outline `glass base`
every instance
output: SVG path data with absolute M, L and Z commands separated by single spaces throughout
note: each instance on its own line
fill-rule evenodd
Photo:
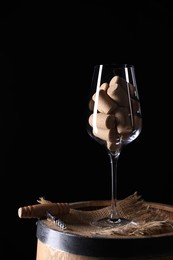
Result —
M 98 227 L 112 228 L 117 227 L 123 225 L 130 224 L 134 224 L 132 225 L 137 224 L 133 221 L 128 219 L 122 218 L 110 219 L 112 218 L 101 218 L 103 219 L 96 220 L 91 222 L 91 225 Z

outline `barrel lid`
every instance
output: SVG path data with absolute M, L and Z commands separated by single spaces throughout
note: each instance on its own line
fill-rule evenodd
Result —
M 89 236 L 80 232 L 75 232 L 70 229 L 62 230 L 58 228 L 47 219 L 37 220 L 37 230 L 36 235 L 39 240 L 43 243 L 52 248 L 56 250 L 78 255 L 97 257 L 138 257 L 139 260 L 141 256 L 142 257 L 149 257 L 153 256 L 158 257 L 165 256 L 169 256 L 173 257 L 173 232 L 163 234 L 147 236 L 131 236 L 115 237 L 99 236 L 95 235 Z M 162 208 L 165 212 L 165 209 L 169 213 L 171 220 L 173 215 L 173 208 L 166 205 L 165 206 L 157 204 L 152 203 L 152 206 L 158 210 L 158 207 Z

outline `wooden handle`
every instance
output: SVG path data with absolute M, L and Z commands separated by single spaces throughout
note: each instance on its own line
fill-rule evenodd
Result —
M 69 204 L 67 203 L 47 203 L 43 204 L 39 204 L 31 205 L 23 207 L 20 207 L 18 210 L 18 214 L 19 218 L 42 218 L 46 217 L 47 212 L 49 212 L 53 215 L 57 217 L 58 217 L 62 215 L 68 214 L 70 210 Z

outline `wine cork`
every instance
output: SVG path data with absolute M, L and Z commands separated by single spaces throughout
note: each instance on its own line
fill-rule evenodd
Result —
M 121 147 L 121 144 L 120 143 L 112 142 L 107 141 L 107 149 L 113 152 L 118 151 L 120 151 Z
M 138 130 L 136 129 L 142 129 L 142 119 L 140 114 L 135 114 L 133 115 L 134 125 L 134 129 Z
M 128 103 L 131 103 L 132 111 L 133 115 L 134 114 L 138 112 L 140 108 L 139 101 L 135 98 L 133 98 L 129 97 L 127 91 L 120 85 L 116 84 L 111 86 L 110 86 L 107 91 L 107 93 L 119 106 L 124 107 L 129 107 L 130 104 Z
M 88 106 L 90 111 L 93 111 L 94 107 L 94 100 L 92 98 L 89 102 Z
M 107 94 L 120 106 L 126 106 L 126 108 L 129 104 L 129 101 L 128 94 L 126 90 L 122 85 L 115 83 L 116 84 L 111 84 L 107 91 Z
M 137 135 L 139 134 L 142 128 L 142 119 L 140 115 L 138 114 L 134 114 L 133 116 L 133 131 L 130 131 L 132 132 L 127 132 L 129 131 L 122 133 L 122 140 L 124 141 L 128 141 L 129 137 L 130 139 L 132 138 L 133 140 L 133 132 L 134 131 L 139 131 L 138 132 Z M 134 133 L 135 136 L 137 134 L 135 133 Z
M 114 84 L 119 84 L 123 86 L 124 87 L 126 87 L 127 82 L 121 77 L 119 76 L 116 76 L 112 77 L 112 78 L 109 83 L 109 86 L 116 85 Z
M 47 212 L 49 212 L 53 215 L 58 217 L 59 216 L 64 215 L 69 213 L 70 209 L 69 204 L 67 203 L 47 203 L 43 204 L 39 204 L 31 205 L 23 207 L 20 207 L 18 210 L 18 214 L 19 218 L 42 218 L 46 217 Z
M 89 102 L 89 110 L 92 111 L 93 111 L 94 107 L 94 105 L 95 93 L 92 98 Z M 107 91 L 108 87 L 109 87 L 108 83 L 103 83 L 100 87 L 101 90 Z
M 128 133 L 123 133 L 122 136 L 122 141 L 127 142 L 128 142 L 128 139 L 129 141 L 133 139 L 131 139 L 132 133 L 133 132 L 126 132 Z
M 116 142 L 119 136 L 117 132 L 116 128 L 108 129 L 96 128 L 98 129 L 93 129 L 93 135 L 105 141 L 114 142 Z
M 110 85 L 106 82 L 102 84 L 101 83 L 100 89 L 105 90 L 103 91 L 107 91 L 107 90 L 109 86 Z
M 135 99 L 131 99 L 132 113 L 134 114 L 138 113 L 140 109 L 140 105 L 138 100 Z
M 98 113 L 96 115 L 96 119 L 94 116 L 94 114 L 91 114 L 89 118 L 89 123 L 93 128 L 94 122 L 93 123 L 94 117 L 96 121 L 96 126 L 99 128 L 107 129 L 111 129 L 111 128 L 115 127 L 115 116 L 110 114 Z
M 132 131 L 132 123 L 131 118 L 129 114 L 129 110 L 126 108 L 119 107 L 116 111 L 115 114 L 116 122 L 117 132 L 120 134 L 131 133 Z
M 98 105 L 97 110 L 102 113 L 108 114 L 114 112 L 118 106 L 116 102 L 111 99 L 105 91 L 101 89 L 99 92 L 98 103 Z M 96 100 L 96 94 L 94 94 L 93 99 L 95 102 Z
M 131 97 L 135 97 L 136 95 L 136 90 L 135 86 L 130 83 L 129 84 L 126 80 L 119 76 L 114 76 L 109 83 L 109 87 L 110 86 L 117 84 L 121 85 L 124 89 L 126 92 L 128 87 L 129 88 L 129 92 Z

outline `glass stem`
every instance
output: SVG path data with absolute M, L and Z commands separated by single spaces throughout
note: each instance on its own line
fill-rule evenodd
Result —
M 111 210 L 110 219 L 113 220 L 119 219 L 119 216 L 117 210 L 117 178 L 117 166 L 120 153 L 119 152 L 114 154 L 114 153 L 109 152 L 110 161 L 111 169 Z

